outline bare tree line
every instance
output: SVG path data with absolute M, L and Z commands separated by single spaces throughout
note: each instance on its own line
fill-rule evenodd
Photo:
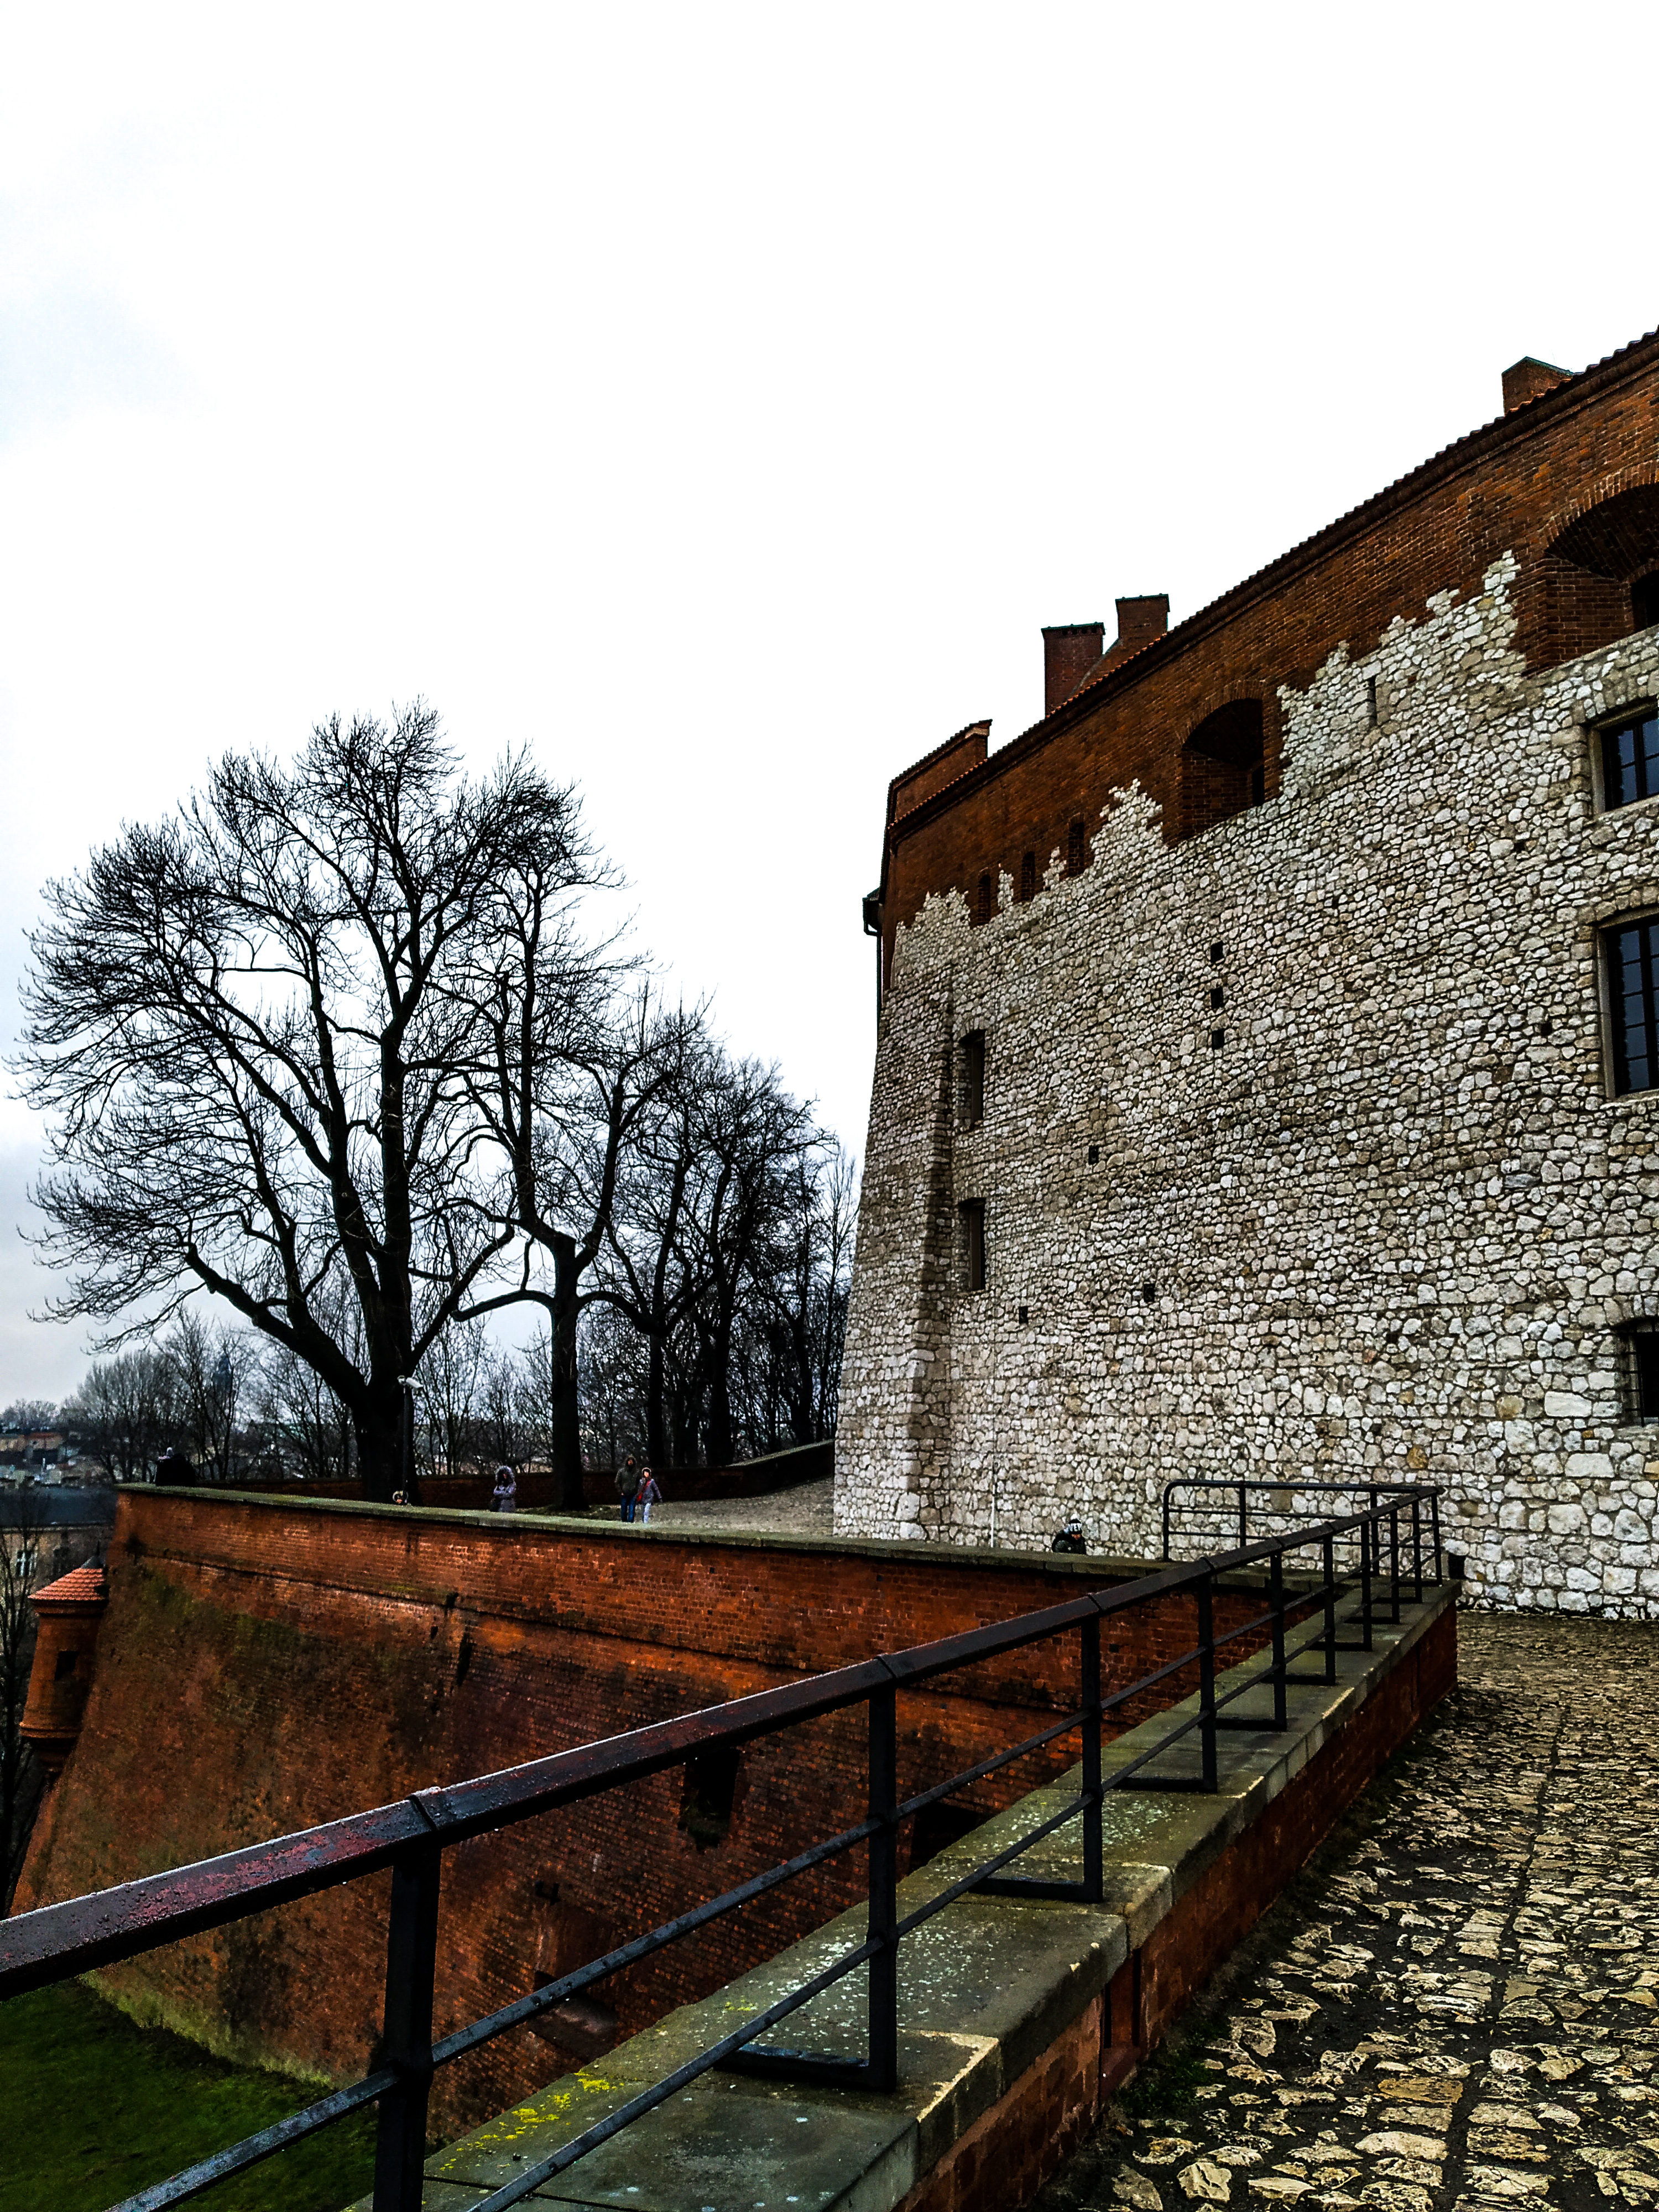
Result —
M 417 704 L 392 721 L 319 725 L 292 764 L 228 752 L 171 817 L 126 829 L 74 876 L 49 884 L 24 991 L 27 1030 L 15 1072 L 49 1126 L 52 1162 L 37 1186 L 45 1255 L 64 1274 L 55 1315 L 94 1321 L 112 1358 L 88 1383 L 109 1432 L 140 1436 L 134 1393 L 157 1403 L 166 1341 L 170 1412 L 216 1472 L 261 1427 L 319 1472 L 347 1468 L 370 1497 L 388 1498 L 404 1476 L 408 1392 L 445 1453 L 483 1405 L 502 1436 L 533 1435 L 567 1505 L 580 1501 L 584 1378 L 592 1399 L 585 1440 L 636 1438 L 660 1457 L 730 1458 L 757 1440 L 821 1431 L 832 1416 L 850 1215 L 850 1173 L 770 1068 L 726 1054 L 700 1011 L 666 1004 L 642 964 L 582 926 L 590 895 L 617 880 L 584 834 L 578 797 L 515 752 L 482 778 L 463 774 L 429 710 Z M 476 1325 L 514 1307 L 539 1314 L 546 1358 L 512 1399 L 540 1409 L 507 1423 L 500 1376 L 462 1392 Z M 203 1293 L 231 1327 L 202 1320 Z

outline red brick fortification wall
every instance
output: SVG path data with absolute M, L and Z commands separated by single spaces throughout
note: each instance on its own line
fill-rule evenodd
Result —
M 1103 1998 L 1097 1999 L 953 2146 L 950 2153 L 904 2199 L 898 2212 L 1016 2212 L 1060 2166 L 1095 2125 L 1109 2096 L 1125 2081 L 1359 1795 L 1456 1681 L 1456 1615 L 1448 1607 L 1364 1704 L 1259 1817 L 1232 1839 L 1121 1969 Z
M 975 915 L 981 873 L 1009 873 L 1018 895 L 1024 853 L 1033 851 L 1039 884 L 1054 851 L 1066 861 L 1072 823 L 1081 817 L 1091 839 L 1111 791 L 1136 778 L 1162 808 L 1164 836 L 1178 841 L 1214 819 L 1201 787 L 1202 763 L 1182 764 L 1185 741 L 1212 713 L 1238 700 L 1261 704 L 1267 796 L 1278 792 L 1282 684 L 1301 691 L 1342 642 L 1359 662 L 1397 617 L 1419 620 L 1429 596 L 1445 590 L 1478 598 L 1489 564 L 1509 550 L 1519 558 L 1519 645 L 1529 670 L 1553 666 L 1624 635 L 1632 625 L 1629 590 L 1548 551 L 1599 501 L 1659 482 L 1653 449 L 1659 409 L 1659 341 L 1647 339 L 1464 440 L 1134 654 L 1018 738 L 890 821 L 884 864 L 883 959 L 890 973 L 896 927 L 918 914 L 927 894 L 959 890 Z M 1566 536 L 1565 542 L 1593 562 L 1605 556 Z
M 1115 1579 L 1108 1563 L 1054 1557 L 983 1556 L 918 1546 L 714 1540 L 600 1525 L 142 1490 L 121 1493 L 95 1675 L 80 1740 L 42 1814 L 15 1905 L 21 1911 L 839 1665 L 1051 1604 Z M 858 1711 L 749 1748 L 738 1768 L 726 1833 L 711 1836 L 681 1771 L 458 1849 L 446 1856 L 439 1978 L 441 2033 L 472 2019 L 858 1818 L 865 1794 L 864 1714 Z M 380 2029 L 386 1879 L 381 1876 L 170 1948 L 112 1974 L 119 1995 L 227 2049 L 344 2080 L 365 2069 Z M 1077 1698 L 1076 1637 L 956 1678 L 949 1692 L 901 1701 L 902 1786 L 920 1790 L 1029 1734 Z M 606 1985 L 600 1994 L 628 2033 L 762 1960 L 863 1893 L 862 1861 L 852 1855 Z M 525 2029 L 441 2075 L 438 2124 L 447 2128 L 502 2106 L 570 2065 L 572 2052 Z M 1174 1599 L 1104 1625 L 1109 1676 L 1126 1680 L 1192 1647 L 1194 1607 Z M 1077 1755 L 1065 1741 L 963 1799 L 994 1811 Z M 1260 1593 L 1222 1594 L 1217 1626 L 1234 1626 L 1261 1610 Z

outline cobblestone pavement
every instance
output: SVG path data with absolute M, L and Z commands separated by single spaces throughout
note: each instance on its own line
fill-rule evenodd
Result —
M 758 1498 L 674 1501 L 668 1498 L 653 1509 L 652 1525 L 708 1533 L 733 1532 L 829 1535 L 833 1533 L 833 1477 L 828 1477 Z
M 1259 1925 L 1170 2046 L 1145 2071 L 1099 2131 L 1035 2201 L 1033 2212 L 1183 2212 L 1201 2205 L 1376 2206 L 1400 2212 L 1447 2207 L 1659 2205 L 1659 1632 L 1632 1625 L 1466 1614 L 1460 1619 L 1461 1686 Z

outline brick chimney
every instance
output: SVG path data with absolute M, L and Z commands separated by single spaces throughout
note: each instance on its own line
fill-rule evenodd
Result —
M 1571 372 L 1530 357 L 1524 357 L 1503 372 L 1502 383 L 1504 412 L 1510 412 L 1538 398 L 1570 379 Z
M 1101 659 L 1103 643 L 1103 623 L 1097 622 L 1044 628 L 1042 632 L 1044 645 L 1045 715 L 1072 696 L 1084 678 Z
M 1167 593 L 1116 599 L 1117 636 L 1115 656 L 1121 658 L 1138 651 L 1167 634 L 1170 601 Z

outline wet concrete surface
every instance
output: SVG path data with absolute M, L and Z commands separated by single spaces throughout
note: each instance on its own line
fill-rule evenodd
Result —
M 1201 2205 L 1376 2206 L 1394 2212 L 1464 2206 L 1659 2206 L 1659 1636 L 1638 1625 L 1463 1614 L 1459 1687 L 1294 1881 L 1092 2138 L 1033 2202 L 1033 2212 L 1181 2212 Z

